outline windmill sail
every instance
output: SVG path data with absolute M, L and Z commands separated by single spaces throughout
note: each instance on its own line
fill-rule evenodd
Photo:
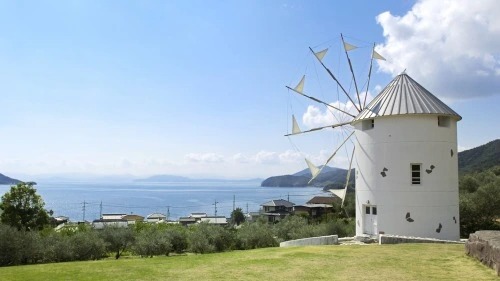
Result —
M 343 42 L 344 47 L 345 51 L 350 51 L 355 49 L 359 47 L 353 45 L 346 42 Z
M 329 192 L 333 193 L 333 194 L 342 199 L 342 206 L 345 198 L 346 193 L 346 189 L 330 189 Z
M 320 173 L 320 169 L 319 169 L 306 158 L 305 160 L 311 172 L 312 177 L 314 178 Z
M 302 94 L 303 92 L 304 84 L 305 76 L 304 74 L 302 78 L 296 87 L 293 89 L 297 92 Z
M 301 131 L 295 118 L 293 114 L 292 116 L 292 134 L 298 134 L 303 132 Z
M 315 175 L 313 173 L 313 176 L 308 183 L 310 184 L 321 172 L 324 167 L 328 165 L 328 164 L 333 158 L 340 149 L 354 133 L 353 131 L 342 143 L 334 152 L 327 160 L 323 166 L 318 171 Z M 315 168 L 317 169 L 316 166 Z
M 329 49 L 324 49 L 324 50 L 317 52 L 314 53 L 314 54 L 317 58 L 319 61 L 323 61 L 322 60 L 326 54 L 328 50 Z
M 374 50 L 373 49 L 372 58 L 380 60 L 384 60 L 385 61 L 386 59 L 384 57 Z

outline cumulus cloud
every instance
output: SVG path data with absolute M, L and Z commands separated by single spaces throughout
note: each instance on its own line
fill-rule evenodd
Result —
M 346 114 L 330 108 L 322 107 L 324 109 L 311 105 L 309 105 L 306 111 L 302 117 L 302 122 L 308 129 L 319 127 L 331 125 L 349 121 L 353 118 Z M 337 101 L 329 104 L 333 106 L 349 113 L 355 116 L 359 113 L 358 112 L 351 102 L 344 103 L 339 101 Z M 360 99 L 363 101 L 366 94 L 365 92 L 360 93 Z M 372 99 L 372 95 L 368 92 L 367 103 Z
M 274 164 L 279 163 L 279 158 L 278 153 L 274 152 L 266 151 L 260 151 L 254 156 L 255 162 L 259 163 L 260 164 Z
M 250 158 L 241 153 L 238 153 L 234 155 L 233 156 L 232 158 L 233 160 L 234 161 L 238 163 L 248 163 L 252 160 Z
M 288 150 L 284 152 L 279 154 L 279 156 L 280 162 L 285 163 L 297 163 L 303 161 L 304 158 L 302 154 L 299 152 L 291 150 Z
M 214 153 L 190 153 L 186 155 L 185 154 L 185 158 L 190 162 L 205 163 L 219 163 L 224 161 L 224 157 L 222 155 Z
M 420 0 L 403 16 L 393 15 L 389 12 L 385 12 L 377 16 L 376 20 L 382 26 L 385 39 L 383 44 L 376 47 L 377 51 L 387 58 L 387 61 L 378 61 L 380 70 L 396 76 L 406 68 L 408 74 L 437 96 L 453 99 L 492 95 L 500 93 L 500 31 L 500 6 L 497 0 L 472 1 L 464 0 Z

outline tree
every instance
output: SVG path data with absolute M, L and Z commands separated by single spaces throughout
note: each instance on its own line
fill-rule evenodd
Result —
M 0 221 L 16 228 L 19 230 L 33 230 L 40 229 L 49 224 L 49 216 L 47 212 L 44 208 L 45 204 L 41 196 L 36 193 L 36 190 L 33 186 L 37 183 L 31 182 L 20 183 L 15 186 L 12 186 L 9 192 L 7 192 L 1 197 L 0 208 L 2 212 L 0 216 Z
M 127 249 L 134 241 L 134 234 L 132 230 L 128 228 L 112 227 L 109 226 L 100 231 L 100 235 L 106 244 L 106 250 L 112 252 L 116 252 L 115 257 L 117 259 L 120 257 L 121 253 Z
M 241 208 L 236 208 L 231 214 L 231 222 L 234 224 L 239 225 L 244 222 L 245 222 L 245 217 Z

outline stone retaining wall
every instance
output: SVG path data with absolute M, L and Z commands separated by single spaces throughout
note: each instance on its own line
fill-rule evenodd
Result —
M 474 257 L 479 260 L 484 264 L 492 268 L 496 271 L 497 275 L 500 276 L 500 231 L 478 231 L 470 235 L 469 238 L 465 245 L 465 251 L 467 255 Z
M 440 243 L 457 244 L 461 244 L 464 242 L 459 241 L 445 240 L 441 240 L 433 238 L 411 237 L 407 236 L 403 236 L 391 235 L 381 234 L 379 238 L 379 244 L 391 244 L 412 243 Z
M 327 236 L 313 237 L 300 239 L 287 241 L 283 242 L 280 243 L 280 247 L 300 246 L 315 245 L 333 245 L 338 244 L 338 236 L 336 235 L 329 235 L 331 236 Z

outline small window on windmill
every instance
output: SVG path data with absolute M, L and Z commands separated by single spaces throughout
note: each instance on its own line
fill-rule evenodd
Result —
M 450 117 L 448 116 L 438 116 L 438 126 L 441 127 L 449 127 L 450 125 Z
M 370 119 L 362 121 L 362 130 L 365 131 L 363 130 L 368 130 L 374 128 L 374 119 Z
M 413 185 L 417 185 L 421 184 L 421 164 L 411 164 L 411 182 Z

